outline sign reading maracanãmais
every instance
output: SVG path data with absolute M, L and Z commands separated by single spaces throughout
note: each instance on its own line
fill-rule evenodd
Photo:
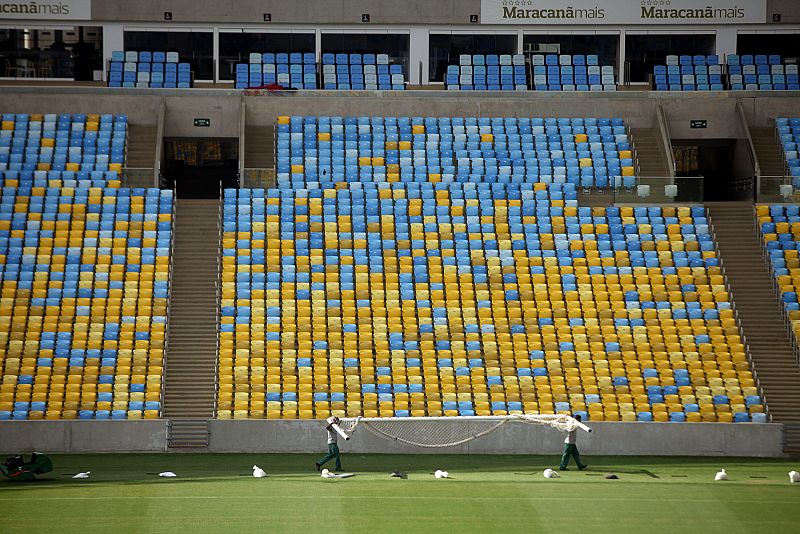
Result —
M 766 0 L 560 0 L 481 0 L 481 23 L 486 24 L 529 24 L 533 25 L 550 24 L 645 24 L 711 24 L 766 23 Z
M 0 0 L 0 19 L 51 20 L 91 20 L 91 0 L 48 0 L 36 1 L 14 0 Z

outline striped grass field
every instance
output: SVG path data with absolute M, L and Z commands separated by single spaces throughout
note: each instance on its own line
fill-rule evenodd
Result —
M 301 454 L 160 454 L 54 455 L 54 471 L 31 483 L 0 481 L 0 533 L 28 532 L 257 532 L 405 532 L 704 532 L 794 532 L 800 512 L 800 484 L 790 484 L 787 472 L 800 468 L 800 460 L 650 457 L 585 457 L 590 466 L 584 473 L 571 469 L 555 480 L 543 479 L 542 470 L 557 466 L 557 456 L 348 455 L 343 455 L 344 468 L 355 477 L 339 480 L 322 479 L 313 467 L 316 456 Z M 724 466 L 731 480 L 715 483 L 714 473 Z M 255 463 L 269 475 L 259 480 L 250 476 Z M 72 480 L 71 475 L 81 471 L 92 471 L 89 480 Z M 447 470 L 451 478 L 438 481 L 432 474 L 437 469 Z M 178 478 L 158 478 L 157 472 L 174 471 Z M 399 469 L 407 478 L 391 478 L 388 473 Z M 618 474 L 619 480 L 604 479 L 609 471 Z

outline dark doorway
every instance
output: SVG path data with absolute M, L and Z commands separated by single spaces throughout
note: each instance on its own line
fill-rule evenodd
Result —
M 738 153 L 736 139 L 689 139 L 672 141 L 676 172 L 676 177 L 702 177 L 703 198 L 706 202 L 744 200 L 752 197 L 752 176 L 742 175 L 736 164 Z
M 220 181 L 223 188 L 238 188 L 238 140 L 234 138 L 166 138 L 164 144 L 165 163 L 163 167 L 164 187 L 170 188 L 177 187 L 178 198 L 219 198 Z

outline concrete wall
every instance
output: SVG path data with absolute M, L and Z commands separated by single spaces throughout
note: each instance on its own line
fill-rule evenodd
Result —
M 241 99 L 235 95 L 226 97 L 200 96 L 193 98 L 182 96 L 167 97 L 164 137 L 225 137 L 234 138 L 239 137 L 239 128 Z M 194 127 L 194 118 L 209 118 L 211 122 L 211 127 Z
M 598 455 L 658 455 L 782 457 L 783 425 L 778 424 L 650 423 L 592 423 L 593 433 L 579 433 L 579 442 L 582 453 Z M 167 420 L 143 421 L 24 421 L 0 422 L 0 454 L 40 451 L 54 453 L 134 452 L 161 452 L 167 449 Z M 339 443 L 344 453 L 418 453 L 433 454 L 456 453 L 485 454 L 551 454 L 561 448 L 564 434 L 546 427 L 512 422 L 485 436 L 460 446 L 436 449 L 416 447 L 378 437 L 363 426 L 358 428 L 350 441 Z M 209 425 L 210 441 L 209 452 L 318 452 L 325 448 L 324 422 L 311 420 L 250 420 L 234 421 L 212 420 Z
M 297 93 L 285 98 L 277 98 L 266 96 L 246 96 L 247 124 L 268 125 L 273 124 L 278 115 L 300 115 L 423 116 L 504 117 L 624 117 L 633 128 L 651 126 L 655 118 L 655 101 L 639 97 L 647 93 L 610 93 L 591 95 L 572 93 L 515 93 L 468 96 L 445 91 L 407 91 L 402 93 L 390 92 L 362 92 L 342 93 L 337 96 L 329 96 L 328 92 L 310 93 Z
M 661 455 L 782 457 L 783 426 L 779 424 L 661 423 L 618 423 L 604 422 L 591 424 L 593 431 L 590 435 L 579 431 L 579 445 L 582 453 L 592 455 Z M 509 422 L 494 432 L 460 446 L 433 449 L 416 447 L 378 437 L 365 428 L 358 428 L 349 442 L 340 441 L 340 447 L 344 453 L 409 453 L 442 454 L 464 453 L 479 454 L 551 454 L 561 449 L 564 435 L 547 427 Z M 228 421 L 215 420 L 210 423 L 210 452 L 319 452 L 325 448 L 324 422 L 319 421 L 297 420 L 262 420 Z
M 83 88 L 3 87 L 0 91 L 0 105 L 5 113 L 96 113 L 127 114 L 130 123 L 145 125 L 156 125 L 160 103 L 163 97 L 151 89 L 144 93 L 135 93 L 104 90 L 100 91 L 96 88 Z
M 247 23 L 256 24 L 263 23 L 263 13 L 271 13 L 273 23 L 361 24 L 361 14 L 369 12 L 372 24 L 398 24 L 402 23 L 437 24 L 469 24 L 469 14 L 480 14 L 480 0 L 407 0 L 403 2 L 392 0 L 373 0 L 367 1 L 349 0 L 161 0 L 93 0 L 92 5 L 92 19 L 101 21 L 164 22 L 163 12 L 173 12 L 173 22 Z
M 787 95 L 786 99 L 763 99 L 756 97 L 743 97 L 741 100 L 750 127 L 762 128 L 765 127 L 774 127 L 774 119 L 777 117 L 796 117 L 800 116 L 800 97 Z
M 263 23 L 263 13 L 272 13 L 272 23 L 310 23 L 335 24 L 360 23 L 362 13 L 370 13 L 372 24 L 459 24 L 468 25 L 470 14 L 480 14 L 480 0 L 408 0 L 401 2 L 390 0 L 305 0 L 301 1 L 287 0 L 138 0 L 134 2 L 127 0 L 92 0 L 92 20 L 102 21 L 164 22 L 163 12 L 173 12 L 173 22 L 249 23 L 254 24 Z M 772 21 L 772 13 L 781 13 L 781 23 L 800 22 L 800 6 L 796 0 L 767 0 L 767 21 Z M 603 5 L 615 0 L 600 0 L 597 5 Z
M 119 452 L 160 452 L 166 450 L 167 440 L 167 420 L 142 420 L 142 421 L 10 421 L 0 422 L 0 454 L 29 452 L 62 453 Z
M 663 105 L 673 138 L 739 138 L 743 136 L 736 119 L 735 102 L 741 100 L 752 127 L 773 125 L 775 116 L 796 116 L 800 114 L 800 95 L 796 92 L 723 92 L 661 93 L 645 91 L 622 91 L 611 93 L 528 92 L 522 93 L 474 93 L 469 95 L 444 91 L 358 92 L 306 91 L 273 93 L 249 91 L 244 97 L 240 91 L 224 89 L 163 90 L 139 89 L 108 90 L 89 87 L 24 87 L 0 86 L 0 98 L 5 112 L 79 112 L 126 113 L 133 124 L 156 124 L 158 108 L 162 99 L 166 102 L 166 136 L 238 137 L 239 107 L 243 98 L 246 105 L 246 122 L 255 125 L 272 125 L 278 115 L 460 116 L 624 117 L 632 128 L 655 127 L 655 108 L 659 104 Z M 194 128 L 192 120 L 196 117 L 212 118 L 211 128 Z M 706 119 L 709 127 L 704 130 L 689 129 L 689 120 Z

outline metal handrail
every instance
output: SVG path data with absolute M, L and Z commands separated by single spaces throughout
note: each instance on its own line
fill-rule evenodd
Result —
M 172 215 L 172 229 L 170 241 L 170 259 L 168 275 L 168 288 L 167 307 L 165 341 L 162 365 L 162 379 L 164 374 L 169 353 L 172 295 L 173 285 L 174 255 L 175 232 L 177 224 L 177 180 L 173 186 Z M 162 386 L 160 398 L 162 413 L 164 408 L 164 389 Z
M 154 169 L 154 182 L 156 187 L 158 187 L 160 171 L 161 169 L 161 162 L 163 155 L 163 140 L 165 123 L 166 103 L 165 97 L 162 97 L 159 110 L 156 137 L 155 158 L 153 167 Z
M 747 142 L 748 152 L 756 179 L 759 180 L 761 175 L 760 165 L 757 158 L 754 144 L 747 119 L 740 99 L 737 98 L 736 103 L 736 109 L 741 126 L 745 134 L 745 138 Z
M 736 324 L 740 337 L 745 348 L 745 352 L 757 389 L 764 400 L 764 405 L 766 413 L 771 422 L 772 416 L 770 412 L 769 405 L 752 358 L 750 347 L 739 316 L 732 289 L 727 276 L 723 257 L 719 249 L 719 243 L 716 234 L 712 218 L 707 208 L 706 213 L 709 228 L 713 241 L 717 257 L 723 277 Z
M 662 143 L 664 149 L 667 162 L 668 172 L 671 177 L 674 177 L 676 173 L 676 167 L 671 144 L 671 138 L 665 113 L 661 104 L 658 104 L 656 108 L 656 115 Z
M 238 171 L 239 181 L 239 188 L 242 188 L 245 174 L 245 160 L 246 152 L 245 154 L 246 136 L 246 100 L 242 94 L 240 98 L 239 134 L 239 145 L 238 149 L 239 157 Z
M 218 408 L 219 390 L 220 345 L 221 341 L 221 295 L 222 253 L 223 208 L 224 203 L 222 181 L 219 181 L 219 193 L 217 227 L 217 275 L 214 282 L 216 299 L 215 314 L 216 332 L 217 338 L 215 350 L 215 393 L 213 403 L 213 412 L 212 417 L 216 417 Z

